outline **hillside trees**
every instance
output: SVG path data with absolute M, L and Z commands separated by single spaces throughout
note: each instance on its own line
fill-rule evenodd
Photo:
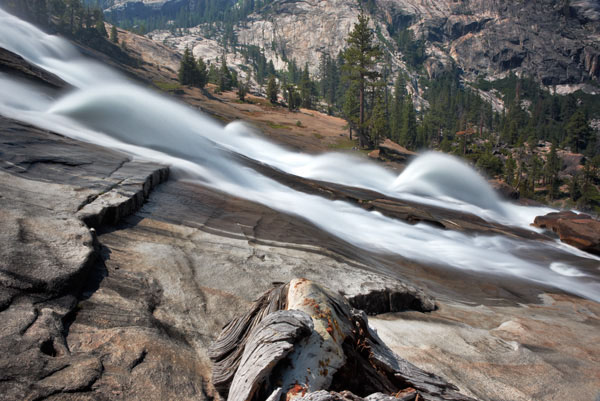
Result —
M 110 38 L 111 42 L 117 44 L 119 40 L 118 37 L 117 27 L 114 25 L 112 25 L 111 29 Z
M 390 108 L 390 138 L 394 141 L 400 143 L 404 108 L 404 99 L 406 94 L 406 90 L 404 86 L 404 81 L 399 73 L 395 82 L 393 96 Z
M 219 71 L 219 79 L 218 81 L 219 91 L 229 91 L 233 88 L 234 82 L 234 78 L 232 74 L 227 65 L 226 55 L 223 55 L 221 59 L 221 65 Z
M 581 110 L 576 110 L 569 119 L 566 128 L 567 137 L 566 139 L 576 154 L 586 149 L 591 137 L 591 129 L 589 128 L 587 120 L 584 114 Z
M 411 94 L 410 96 L 409 94 L 404 102 L 404 108 L 402 116 L 402 123 L 400 135 L 400 143 L 401 145 L 410 149 L 414 149 L 417 145 L 416 141 L 417 137 L 417 127 L 416 116 Z
M 332 114 L 334 109 L 339 103 L 338 99 L 340 83 L 340 74 L 338 65 L 336 59 L 335 59 L 328 55 L 322 55 L 319 68 L 320 78 L 319 83 L 321 96 L 328 106 L 328 114 Z
M 279 87 L 277 82 L 274 76 L 271 76 L 267 84 L 267 88 L 266 90 L 268 99 L 272 104 L 276 104 L 278 101 Z
M 366 131 L 366 111 L 365 107 L 366 103 L 365 94 L 369 84 L 378 78 L 379 74 L 375 68 L 381 55 L 381 51 L 378 46 L 374 43 L 372 30 L 368 27 L 369 18 L 361 13 L 358 18 L 358 22 L 354 26 L 347 39 L 348 46 L 344 53 L 344 59 L 345 63 L 343 67 L 346 79 L 351 83 L 352 89 L 356 89 L 358 96 L 358 138 L 360 147 L 369 147 L 373 144 Z
M 300 89 L 301 103 L 302 107 L 309 109 L 312 108 L 313 102 L 313 97 L 315 93 L 315 88 L 309 74 L 308 63 L 306 63 L 304 68 L 302 72 L 299 84 Z
M 189 48 L 186 47 L 180 64 L 180 68 L 178 74 L 179 82 L 183 85 L 187 85 L 202 88 L 205 86 L 208 80 L 208 74 L 206 66 L 201 57 L 195 60 Z

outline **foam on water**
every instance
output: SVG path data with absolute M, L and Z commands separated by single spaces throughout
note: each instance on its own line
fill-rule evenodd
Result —
M 563 244 L 516 240 L 501 236 L 475 236 L 422 224 L 410 225 L 341 201 L 333 201 L 296 191 L 237 163 L 229 151 L 237 153 L 295 175 L 374 190 L 386 195 L 422 203 L 474 213 L 484 218 L 527 227 L 535 215 L 546 213 L 551 209 L 515 206 L 499 199 L 484 179 L 462 161 L 446 155 L 428 153 L 415 159 L 399 177 L 377 165 L 343 154 L 310 155 L 291 151 L 269 142 L 243 123 L 232 123 L 225 127 L 188 106 L 168 99 L 131 83 L 106 67 L 84 59 L 65 41 L 48 35 L 0 10 L 0 45 L 53 72 L 79 89 L 55 100 L 33 86 L 16 81 L 0 73 L 0 114 L 23 121 L 78 139 L 127 152 L 134 156 L 171 165 L 175 176 L 201 181 L 204 185 L 260 203 L 283 212 L 299 215 L 324 230 L 358 247 L 387 254 L 395 254 L 420 262 L 518 278 L 545 284 L 600 301 L 600 283 L 570 264 L 574 259 L 590 263 L 592 257 Z M 523 255 L 542 255 L 548 252 L 564 256 L 565 260 L 541 261 Z

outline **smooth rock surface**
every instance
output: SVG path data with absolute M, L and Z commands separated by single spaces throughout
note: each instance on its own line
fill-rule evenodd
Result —
M 543 295 L 541 303 L 507 307 L 461 304 L 450 302 L 441 304 L 440 309 L 425 316 L 413 312 L 383 315 L 370 319 L 370 323 L 388 346 L 408 361 L 459 384 L 461 391 L 476 398 L 487 400 L 512 400 L 519 401 L 569 399 L 576 393 L 579 399 L 595 401 L 600 395 L 600 378 L 597 374 L 600 361 L 600 351 L 596 345 L 600 338 L 600 305 L 592 301 L 583 300 L 567 295 Z
M 579 214 L 569 211 L 563 211 L 559 212 L 553 212 L 543 216 L 537 216 L 532 224 L 537 227 L 549 229 L 556 233 L 559 237 L 561 241 L 582 250 L 595 254 L 600 255 L 600 222 L 585 214 Z

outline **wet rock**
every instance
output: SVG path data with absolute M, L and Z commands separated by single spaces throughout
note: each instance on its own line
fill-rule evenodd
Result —
M 488 181 L 493 188 L 505 198 L 509 199 L 516 200 L 520 198 L 520 194 L 515 188 L 503 181 L 494 179 Z
M 387 138 L 384 142 L 379 145 L 379 157 L 388 159 L 400 162 L 407 162 L 411 158 L 418 154 L 409 150 L 394 142 Z
M 535 218 L 533 225 L 537 227 L 549 229 L 556 233 L 559 237 L 561 241 L 580 249 L 588 252 L 600 255 L 600 222 L 585 214 L 579 214 L 569 211 L 563 211 L 559 212 L 553 212 L 543 216 L 539 216 Z
M 393 354 L 369 327 L 367 318 L 364 312 L 353 309 L 345 299 L 305 279 L 294 279 L 289 284 L 280 286 L 268 292 L 245 314 L 229 323 L 211 348 L 211 358 L 214 362 L 213 378 L 220 383 L 220 393 L 229 400 L 249 401 L 262 399 L 341 400 L 381 400 L 394 399 L 391 395 L 400 393 L 414 399 L 417 395 L 425 400 L 467 400 L 471 399 L 457 392 L 457 388 L 438 377 L 423 371 Z M 239 363 L 232 364 L 227 356 L 233 352 L 243 355 Z M 222 381 L 224 366 L 235 373 L 230 381 Z M 283 311 L 265 313 L 276 305 Z M 246 330 L 250 325 L 254 327 L 251 331 Z
M 13 53 L 6 49 L 0 47 L 0 72 L 4 72 L 16 76 L 24 78 L 37 83 L 41 83 L 54 89 L 60 89 L 67 88 L 69 85 L 64 81 L 55 75 L 44 70 L 30 63 L 17 54 Z

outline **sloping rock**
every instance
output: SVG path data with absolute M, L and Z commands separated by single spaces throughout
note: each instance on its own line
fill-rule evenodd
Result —
M 579 249 L 592 253 L 600 255 L 600 222 L 585 214 L 579 214 L 569 211 L 562 211 L 560 212 L 553 212 L 543 216 L 539 216 L 535 218 L 533 225 L 537 227 L 549 229 L 558 234 L 560 240 Z
M 167 178 L 168 170 L 162 166 L 129 161 L 127 156 L 91 145 L 78 142 L 0 117 L 0 242 L 0 320 L 4 323 L 0 339 L 0 399 L 39 399 L 61 393 L 87 391 L 102 375 L 104 369 L 101 357 L 72 353 L 65 339 L 68 318 L 77 308 L 77 297 L 97 262 L 99 254 L 94 230 L 87 226 L 84 221 L 94 221 L 98 227 L 115 219 L 109 219 L 106 210 L 112 210 L 114 216 L 124 216 L 140 207 L 151 189 Z M 103 199 L 102 207 L 93 207 L 99 199 Z
M 55 75 L 32 64 L 27 61 L 20 56 L 10 51 L 0 47 L 0 72 L 4 72 L 16 76 L 22 77 L 35 82 L 44 84 L 55 89 L 62 89 L 69 86 L 67 83 Z
M 248 401 L 266 399 L 333 400 L 376 400 L 392 399 L 392 395 L 403 394 L 402 399 L 410 400 L 419 397 L 425 400 L 468 400 L 472 399 L 458 393 L 457 388 L 439 377 L 425 372 L 398 357 L 389 349 L 369 327 L 367 318 L 364 312 L 352 309 L 345 299 L 305 279 L 294 279 L 289 284 L 280 286 L 268 292 L 253 306 L 252 311 L 234 320 L 228 324 L 212 347 L 211 358 L 214 362 L 213 377 L 218 381 L 223 374 L 223 360 L 228 368 L 235 372 L 230 382 L 221 382 L 221 394 L 229 400 Z M 227 362 L 227 354 L 232 352 L 231 345 L 235 345 L 234 351 L 243 355 L 239 363 L 233 365 Z M 264 301 L 270 298 L 278 300 L 276 304 L 286 308 L 282 311 L 266 313 L 275 303 Z M 249 332 L 238 328 L 247 328 L 250 322 L 255 328 Z
M 406 162 L 412 157 L 418 154 L 409 150 L 394 142 L 387 138 L 384 142 L 379 145 L 379 157 L 388 159 L 400 162 Z

